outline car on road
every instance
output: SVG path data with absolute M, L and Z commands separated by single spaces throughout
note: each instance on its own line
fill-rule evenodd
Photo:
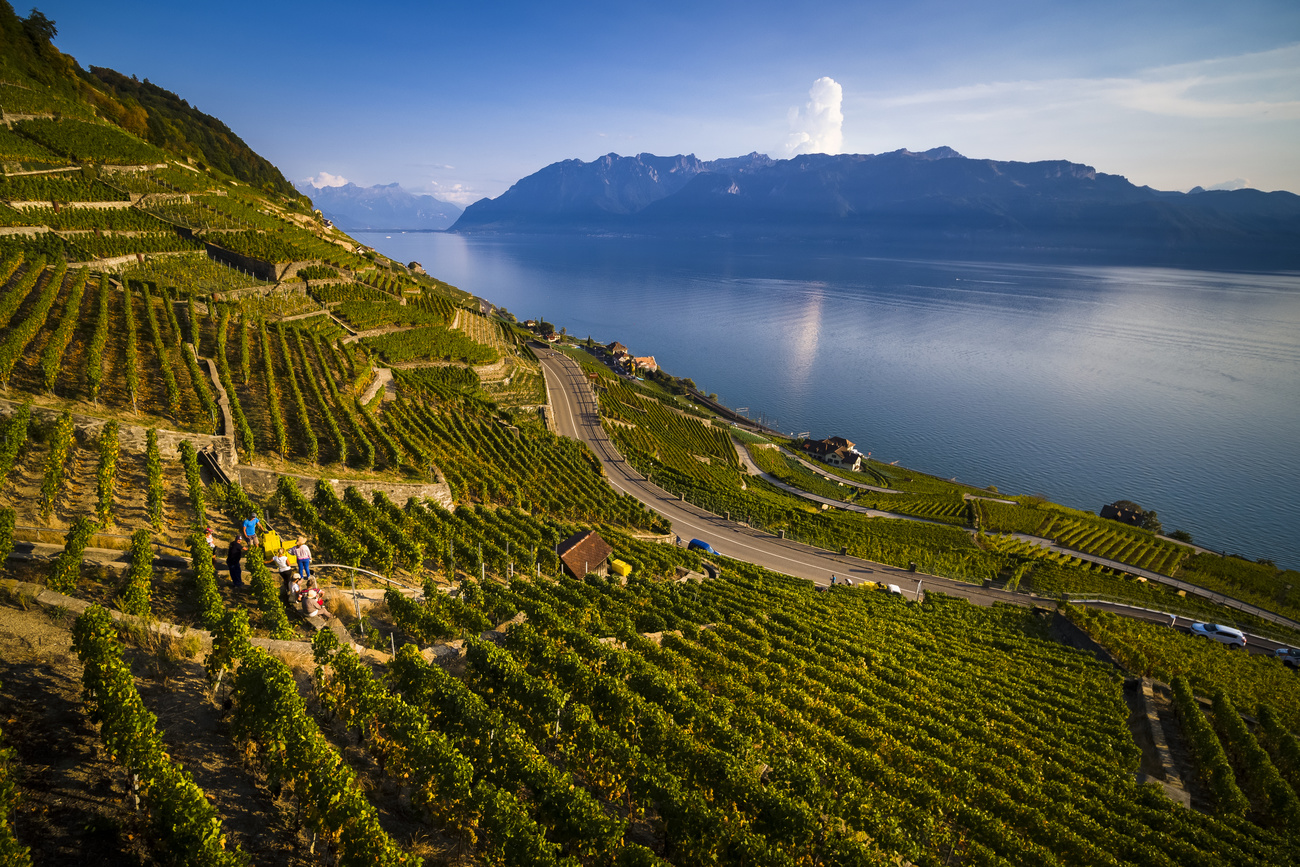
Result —
M 1275 652 L 1275 656 L 1280 660 L 1289 668 L 1300 669 L 1300 649 L 1288 647 L 1280 647 Z
M 1194 622 L 1191 626 L 1191 634 L 1195 637 L 1201 637 L 1216 641 L 1226 645 L 1231 649 L 1244 648 L 1247 642 L 1245 634 L 1238 629 L 1220 624 L 1200 622 Z
M 692 539 L 687 546 L 688 550 L 697 550 L 710 555 L 720 556 L 716 550 L 707 542 L 697 539 Z

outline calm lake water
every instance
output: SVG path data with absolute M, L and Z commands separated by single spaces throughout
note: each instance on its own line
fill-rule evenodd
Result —
M 393 259 L 422 262 L 428 272 L 526 318 L 545 318 L 581 338 L 623 342 L 637 355 L 654 355 L 662 367 L 787 432 L 845 436 L 878 459 L 1010 493 L 1041 493 L 1060 503 L 1093 511 L 1121 497 L 1158 511 L 1166 530 L 1186 529 L 1203 545 L 1300 568 L 1300 274 L 1264 275 L 1143 268 L 893 260 L 811 249 L 756 248 L 719 241 L 689 243 L 603 238 L 466 237 L 440 234 L 357 234 Z

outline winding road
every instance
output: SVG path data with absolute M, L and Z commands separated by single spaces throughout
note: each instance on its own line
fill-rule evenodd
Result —
M 651 483 L 618 453 L 601 425 L 597 402 L 583 370 L 575 360 L 552 348 L 531 344 L 541 364 L 557 433 L 586 443 L 602 462 L 608 482 L 619 492 L 633 496 L 656 513 L 670 520 L 677 536 L 706 540 L 721 554 L 828 587 L 832 575 L 898 585 L 906 598 L 913 599 L 926 589 L 937 590 L 984 606 L 999 602 L 1027 607 L 1039 604 L 1055 606 L 1055 600 L 1024 593 L 992 589 L 834 553 L 775 536 L 700 509 Z M 1184 585 L 1189 591 L 1285 625 L 1297 626 L 1284 617 L 1191 585 Z M 1132 617 L 1167 623 L 1168 614 L 1146 611 L 1123 604 L 1100 601 L 1087 604 Z M 1281 645 L 1274 640 L 1251 636 L 1252 652 L 1268 652 Z M 1115 564 L 1117 568 L 1133 571 L 1132 567 Z M 1157 576 L 1161 581 L 1172 582 L 1167 576 Z
M 1027 607 L 1035 604 L 1039 597 L 984 588 L 935 576 L 914 573 L 901 568 L 832 553 L 778 537 L 723 518 L 687 503 L 651 483 L 620 456 L 602 427 L 594 395 L 578 362 L 555 350 L 533 346 L 545 374 L 548 396 L 558 434 L 585 441 L 602 463 L 609 483 L 619 492 L 633 496 L 656 513 L 670 519 L 675 533 L 685 539 L 698 538 L 708 542 L 721 554 L 828 587 L 833 576 L 898 585 L 908 599 L 915 599 L 918 590 L 935 589 L 986 606 L 998 601 Z

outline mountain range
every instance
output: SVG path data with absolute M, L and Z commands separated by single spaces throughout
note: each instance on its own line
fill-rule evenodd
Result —
M 339 186 L 316 187 L 310 184 L 299 184 L 298 190 L 311 198 L 315 207 L 344 231 L 443 230 L 455 223 L 462 213 L 461 207 L 429 195 L 413 194 L 403 189 L 396 183 L 363 187 L 350 183 Z
M 804 155 L 780 161 L 758 153 L 731 159 L 704 161 L 693 156 L 607 155 L 590 162 L 568 160 L 551 165 L 517 182 L 501 196 L 472 203 L 451 228 L 454 232 L 603 233 L 779 239 L 822 239 L 873 248 L 943 248 L 966 255 L 988 250 L 1077 254 L 1146 261 L 1228 259 L 1241 266 L 1292 267 L 1300 264 L 1300 195 L 1253 190 L 1170 192 L 1135 185 L 1125 178 L 1069 161 L 1018 162 L 966 158 L 949 147 L 918 152 L 903 150 L 880 154 Z

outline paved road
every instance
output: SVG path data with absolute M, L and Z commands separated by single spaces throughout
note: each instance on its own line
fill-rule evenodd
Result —
M 833 553 L 767 534 L 702 510 L 653 485 L 620 456 L 601 427 L 596 400 L 578 363 L 556 350 L 535 346 L 546 380 L 549 401 L 554 413 L 558 433 L 586 442 L 601 461 L 608 481 L 618 491 L 635 497 L 653 511 L 671 520 L 674 532 L 684 539 L 699 538 L 709 542 L 721 554 L 826 586 L 834 576 L 899 585 L 907 598 L 915 598 L 919 581 L 922 589 L 934 589 L 984 605 L 1000 602 L 1028 606 L 1042 600 L 1030 595 L 987 589 L 944 578 L 915 573 L 900 568 Z
M 989 589 L 830 552 L 767 534 L 700 509 L 652 484 L 621 457 L 601 426 L 597 404 L 583 371 L 576 361 L 551 348 L 533 345 L 543 369 L 557 433 L 586 442 L 601 461 L 610 484 L 621 493 L 629 494 L 672 522 L 674 532 L 685 539 L 699 538 L 709 542 L 721 554 L 827 586 L 832 575 L 899 585 L 908 598 L 916 598 L 917 589 L 934 589 L 984 605 L 1000 602 L 1026 606 L 1056 602 L 1030 594 Z M 1096 606 L 1129 616 L 1160 622 L 1169 615 L 1139 610 L 1123 605 L 1100 601 Z M 1269 620 L 1288 622 L 1285 618 L 1212 593 L 1217 601 L 1248 609 Z M 1152 573 L 1152 579 L 1176 583 L 1201 596 L 1210 595 L 1207 590 Z M 1271 650 L 1278 643 L 1261 638 L 1252 640 L 1254 651 Z M 1115 567 L 1135 572 L 1131 567 L 1114 563 Z M 1182 628 L 1191 621 L 1180 617 Z
M 1300 623 L 1271 611 L 1266 610 L 1242 601 L 1166 575 L 1055 544 L 1051 540 L 1025 534 L 1017 533 L 1012 535 L 1016 538 L 1055 552 L 1141 577 L 1233 609 L 1241 611 L 1286 628 L 1300 629 Z

